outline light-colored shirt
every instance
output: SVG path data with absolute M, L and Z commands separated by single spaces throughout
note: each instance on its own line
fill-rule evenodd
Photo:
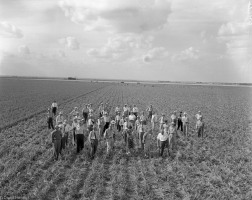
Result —
M 116 121 L 120 121 L 121 117 L 118 115 L 116 115 L 115 120 Z
M 88 119 L 88 122 L 87 123 L 89 126 L 94 124 L 92 119 Z
M 115 109 L 115 112 L 119 112 L 120 110 L 119 106 L 118 108 L 117 106 Z
M 108 116 L 103 116 L 104 122 L 107 123 L 105 122 L 110 122 L 110 117 Z
M 183 116 L 182 119 L 183 124 L 189 123 L 189 120 L 187 116 Z
M 157 115 L 155 113 L 153 116 L 152 114 L 151 122 L 155 122 L 156 123 L 158 119 L 157 120 Z
M 97 135 L 94 130 L 92 131 L 90 131 L 89 136 L 89 140 L 93 139 L 97 139 Z
M 175 126 L 170 126 L 168 129 L 168 134 L 176 134 L 177 132 L 177 131 Z
M 128 128 L 128 122 L 126 122 L 128 121 L 124 122 L 123 127 L 124 130 L 127 130 Z
M 114 131 L 109 129 L 110 128 L 106 129 L 105 133 L 104 134 L 104 138 L 109 139 L 113 138 Z
M 56 125 L 60 124 L 58 123 L 63 123 L 64 119 L 63 114 L 62 116 L 58 115 L 56 118 Z
M 129 120 L 133 120 L 133 122 L 136 118 L 137 117 L 133 114 L 129 115 Z
M 52 105 L 52 107 L 58 107 L 57 104 L 58 103 L 53 102 Z
M 168 134 L 166 133 L 165 132 L 162 136 L 162 133 L 159 133 L 157 137 L 158 140 L 163 141 L 167 141 L 168 138 Z
M 204 122 L 203 122 L 199 120 L 196 122 L 196 128 L 200 128 L 204 126 Z
M 138 124 L 138 131 L 139 133 L 144 132 L 144 125 L 140 124 L 139 126 Z
M 165 124 L 163 125 L 164 131 L 165 132 L 166 132 L 167 134 L 169 126 L 170 125 Z
M 203 116 L 200 114 L 196 114 L 195 116 L 197 120 L 200 120 L 200 116 L 201 117 Z
M 136 113 L 138 112 L 138 108 L 137 107 L 133 107 L 133 112 Z

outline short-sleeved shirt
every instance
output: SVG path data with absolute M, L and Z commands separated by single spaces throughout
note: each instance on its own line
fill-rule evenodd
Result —
M 52 105 L 52 107 L 58 107 L 56 102 L 53 102 Z
M 104 134 L 106 139 L 110 139 L 113 138 L 114 132 L 113 130 L 107 129 L 106 128 L 105 134 Z
M 164 131 L 167 133 L 168 131 L 169 125 L 165 124 L 163 124 Z
M 162 133 L 159 133 L 157 137 L 158 140 L 163 141 L 167 141 L 168 137 L 168 134 L 164 132 L 163 136 Z
M 97 139 L 97 135 L 94 130 L 92 131 L 90 131 L 89 136 L 90 139 Z
M 120 121 L 121 117 L 118 115 L 116 115 L 115 120 L 116 121 Z
M 136 113 L 138 112 L 138 108 L 137 107 L 133 107 L 133 112 Z
M 203 127 L 204 125 L 205 124 L 201 121 L 199 119 L 196 123 L 196 127 L 199 128 Z
M 130 116 L 129 114 L 129 120 L 133 120 L 133 122 L 136 118 L 136 116 L 131 114 Z
M 200 114 L 196 114 L 195 116 L 197 120 L 201 120 L 199 119 L 203 116 Z
M 189 123 L 189 121 L 188 117 L 184 116 L 182 117 L 182 121 L 185 125 L 185 123 Z

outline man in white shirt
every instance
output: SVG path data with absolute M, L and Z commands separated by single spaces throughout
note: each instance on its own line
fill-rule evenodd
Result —
M 200 120 L 201 116 L 203 119 L 202 113 L 201 115 L 201 111 L 197 111 L 199 112 L 195 115 L 196 119 L 196 120 Z
M 58 106 L 56 101 L 54 100 L 51 106 L 52 112 L 54 115 L 55 117 L 56 115 Z
M 168 144 L 169 148 L 173 149 L 172 150 L 176 149 L 177 145 L 177 131 L 176 127 L 175 122 L 171 122 L 171 124 L 169 128 L 168 129 L 168 135 L 169 143 L 168 142 L 169 146 Z
M 134 127 L 135 125 L 136 117 L 133 113 L 132 111 L 129 116 L 129 121 L 131 126 Z
M 153 113 L 151 120 L 152 130 L 153 131 L 154 131 L 157 121 L 158 123 L 158 118 L 157 113 Z
M 61 122 L 61 125 L 64 121 L 63 113 L 61 112 L 59 112 L 59 114 L 56 118 L 56 125 L 59 125 Z
M 188 136 L 188 130 L 189 124 L 189 120 L 186 112 L 184 112 L 184 115 L 182 117 L 183 131 L 184 136 Z
M 128 117 L 129 113 L 128 107 L 126 103 L 123 108 L 123 117 Z
M 159 153 L 162 158 L 164 150 L 164 149 L 167 145 L 168 147 L 168 135 L 169 134 L 165 133 L 164 129 L 161 129 L 161 132 L 158 134 L 157 139 L 157 146 L 159 150 Z
M 73 120 L 73 118 L 77 115 L 78 109 L 77 107 L 73 107 L 75 108 L 68 114 L 71 116 L 71 120 Z
M 134 115 L 137 117 L 138 115 L 138 111 L 139 111 L 137 106 L 135 105 L 134 105 L 132 110 Z
M 115 111 L 116 115 L 120 115 L 120 106 L 118 105 L 115 109 Z

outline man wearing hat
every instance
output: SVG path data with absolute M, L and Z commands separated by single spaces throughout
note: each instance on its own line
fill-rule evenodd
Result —
M 52 142 L 54 146 L 54 155 L 56 160 L 58 160 L 59 153 L 60 155 L 61 153 L 61 146 L 62 132 L 60 130 L 60 125 L 56 125 L 55 128 L 55 130 L 51 133 L 52 137 Z
M 114 146 L 114 137 L 113 139 L 114 135 L 114 132 L 112 128 L 112 124 L 109 124 L 109 127 L 105 130 L 104 137 L 106 139 L 107 147 L 107 153 L 108 155 L 113 148 Z
M 88 112 L 89 112 L 88 108 L 88 104 L 86 104 L 83 109 L 82 112 L 84 120 L 84 123 L 86 123 L 88 119 Z
M 106 130 L 109 126 L 110 122 L 110 117 L 109 117 L 107 112 L 104 112 L 104 114 L 103 119 L 105 124 L 104 127 L 102 134 L 104 134 Z
M 186 112 L 184 112 L 184 114 L 182 118 L 183 130 L 183 132 L 184 136 L 188 136 L 188 130 L 189 124 L 189 120 Z
M 97 150 L 98 144 L 98 140 L 97 133 L 94 127 L 95 126 L 91 126 L 90 130 L 92 131 L 89 132 L 88 141 L 89 141 L 91 146 L 91 150 L 90 155 L 91 155 L 91 159 L 94 159 L 94 156 Z
M 76 128 L 76 139 L 77 149 L 77 153 L 79 153 L 84 147 L 84 130 L 80 123 L 77 123 Z
M 197 120 L 196 125 L 196 129 L 198 136 L 198 137 L 202 137 L 203 139 L 204 129 L 204 123 L 202 119 L 203 119 L 201 115 L 199 118 L 199 120 Z
M 171 150 L 173 150 L 177 148 L 177 132 L 176 125 L 174 121 L 172 121 L 170 126 L 168 130 L 169 146 L 168 144 L 169 148 L 167 149 L 171 148 Z
M 174 111 L 171 116 L 171 122 L 174 122 L 176 127 L 177 123 L 177 118 L 176 111 Z
M 199 112 L 195 115 L 197 121 L 201 119 L 200 118 L 201 116 L 203 120 L 203 117 L 201 113 L 201 111 L 197 111 Z
M 67 122 L 67 120 L 64 120 L 63 125 L 63 130 L 62 131 L 64 135 L 63 143 L 65 143 L 62 145 L 67 146 L 68 146 L 68 140 L 69 134 L 72 129 L 72 128 Z
M 127 104 L 125 104 L 123 108 L 123 115 L 124 119 L 126 116 L 127 118 L 129 114 L 129 110 Z
M 153 106 L 150 104 L 149 108 L 148 106 L 146 110 L 148 113 L 148 119 L 150 119 L 150 121 L 153 113 Z
M 101 103 L 98 109 L 99 113 L 99 117 L 102 117 L 103 115 L 104 109 L 104 105 L 105 104 Z
M 165 122 L 165 115 L 166 114 L 162 113 L 160 118 L 159 121 L 160 126 L 159 127 L 160 130 L 163 129 L 163 126 Z
M 183 133 L 183 129 L 182 116 L 182 111 L 180 111 L 180 113 L 178 117 L 178 125 L 177 130 L 179 130 L 180 129 Z
M 71 119 L 73 119 L 76 115 L 77 117 L 78 110 L 77 106 L 76 108 L 75 106 L 74 108 L 70 113 Z
M 135 105 L 133 105 L 132 113 L 133 111 L 133 113 L 136 117 L 136 119 L 138 115 L 138 111 L 139 111 L 137 106 Z
M 55 117 L 57 112 L 58 106 L 56 100 L 54 100 L 51 106 L 52 112 L 54 115 Z
M 61 125 L 64 121 L 63 113 L 64 112 L 60 111 L 58 116 L 56 118 L 56 125 L 57 125 L 61 123 Z
M 47 117 L 48 129 L 54 129 L 53 120 L 53 114 L 51 110 L 49 109 L 51 108 L 48 108 L 47 113 Z
M 116 115 L 120 115 L 120 105 L 117 105 L 116 109 L 115 107 L 115 111 Z
M 78 123 L 78 118 L 76 117 L 74 117 L 72 125 L 73 135 L 72 140 L 72 144 L 75 145 L 76 143 L 76 130 Z

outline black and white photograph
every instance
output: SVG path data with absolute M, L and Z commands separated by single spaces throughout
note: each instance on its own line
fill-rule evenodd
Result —
M 0 0 L 0 200 L 157 200 L 252 200 L 252 0 L 45 0 Z

